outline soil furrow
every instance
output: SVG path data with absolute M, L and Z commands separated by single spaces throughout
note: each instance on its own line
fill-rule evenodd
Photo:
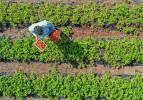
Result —
M 70 65 L 66 64 L 47 63 L 32 62 L 28 64 L 28 63 L 11 62 L 0 62 L 0 73 L 11 73 L 21 70 L 27 73 L 35 72 L 36 73 L 41 74 L 45 74 L 49 72 L 54 68 L 60 72 L 60 73 L 64 74 L 75 75 L 86 74 L 92 72 L 93 72 L 99 75 L 102 75 L 106 73 L 110 73 L 112 75 L 122 75 L 120 76 L 129 75 L 134 75 L 138 72 L 142 74 L 143 72 L 143 66 L 131 66 L 133 67 L 127 66 L 119 69 L 106 67 L 102 65 L 98 64 L 97 66 L 90 67 L 90 66 L 86 68 L 80 69 L 75 68 L 71 68 Z
M 121 38 L 127 36 L 128 36 L 128 35 L 118 31 L 110 30 L 106 30 L 100 29 L 102 30 L 94 31 L 93 29 L 86 27 L 73 27 L 73 29 L 72 29 L 74 33 L 72 37 L 74 39 L 78 39 L 76 38 L 81 39 L 88 37 L 97 38 L 113 38 L 111 39 L 117 38 Z M 27 28 L 23 29 L 9 29 L 3 32 L 0 32 L 0 36 L 4 36 L 3 35 L 11 37 L 13 39 L 15 39 L 19 37 L 27 36 L 31 36 L 31 34 L 28 30 Z M 138 35 L 139 38 L 143 38 L 143 33 L 140 33 L 139 37 Z M 59 29 L 61 29 L 60 27 Z

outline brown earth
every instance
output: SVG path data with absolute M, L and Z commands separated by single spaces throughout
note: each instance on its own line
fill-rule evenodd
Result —
M 135 72 L 143 73 L 143 66 L 136 66 L 132 67 L 128 66 L 127 67 L 123 67 L 119 69 L 111 67 L 106 67 L 100 64 L 97 64 L 97 66 L 90 67 L 79 69 L 75 68 L 71 68 L 69 64 L 61 64 L 59 65 L 55 63 L 54 64 L 52 63 L 44 63 L 34 62 L 29 64 L 27 63 L 11 62 L 13 63 L 9 62 L 5 63 L 6 62 L 0 62 L 0 73 L 13 73 L 17 71 L 21 70 L 27 73 L 31 73 L 34 72 L 38 74 L 45 74 L 49 72 L 54 69 L 58 71 L 63 74 L 75 75 L 86 74 L 92 72 L 93 72 L 100 75 L 107 73 L 110 73 L 112 75 L 134 75 L 137 73 Z
M 96 31 L 90 28 L 86 27 L 73 27 L 73 31 L 74 33 L 72 37 L 73 37 L 73 39 L 79 38 L 82 39 L 86 37 L 101 38 L 120 38 L 126 36 L 127 36 L 127 35 L 121 32 L 112 30 L 105 30 L 101 29 Z M 2 32 L 0 32 L 0 36 L 6 35 L 4 36 L 9 36 L 13 39 L 20 37 L 27 36 L 31 36 L 31 34 L 27 29 L 27 28 L 23 29 L 7 29 L 6 31 Z M 59 29 L 61 29 L 60 27 Z
M 30 36 L 31 35 L 28 31 L 26 27 L 25 29 L 8 29 L 3 32 L 0 32 L 0 36 L 8 36 L 12 38 L 13 39 L 20 37 L 26 36 Z
M 75 38 L 79 38 L 82 39 L 86 37 L 101 38 L 120 38 L 125 36 L 127 35 L 123 33 L 118 31 L 110 30 L 105 30 L 101 29 L 99 30 L 95 30 L 85 27 L 74 27 L 73 30 L 74 34 L 73 35 L 74 40 Z
M 139 37 L 143 38 L 143 32 L 139 34 Z

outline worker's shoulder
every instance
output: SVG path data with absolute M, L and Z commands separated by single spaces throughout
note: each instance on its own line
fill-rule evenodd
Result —
M 44 20 L 37 23 L 33 23 L 35 24 L 30 25 L 28 29 L 31 31 L 33 30 L 35 26 L 42 26 L 44 27 L 49 26 L 47 27 L 51 26 L 54 26 L 51 22 Z
M 28 29 L 29 31 L 33 31 L 35 26 L 35 24 L 33 24 L 29 26 Z
M 45 25 L 45 26 L 49 24 L 53 24 L 51 22 L 44 20 L 35 24 L 38 25 Z

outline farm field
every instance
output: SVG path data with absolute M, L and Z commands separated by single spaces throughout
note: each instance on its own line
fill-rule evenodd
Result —
M 142 100 L 143 98 L 143 47 L 143 0 L 93 0 L 89 1 L 85 0 L 61 0 L 50 1 L 40 0 L 42 1 L 31 0 L 28 2 L 25 0 L 12 0 L 6 1 L 2 0 L 0 3 L 0 100 L 39 100 L 100 100 L 123 100 L 121 99 L 130 100 Z M 47 46 L 44 52 L 41 52 L 34 46 L 35 40 L 34 36 L 28 31 L 28 27 L 32 24 L 43 20 L 51 21 L 62 33 L 61 40 L 57 43 L 52 41 L 48 38 L 44 38 L 43 40 Z

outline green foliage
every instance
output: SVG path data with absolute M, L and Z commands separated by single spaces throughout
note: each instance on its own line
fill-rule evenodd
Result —
M 134 33 L 135 35 L 135 32 L 137 36 L 138 34 L 137 33 L 138 29 L 137 28 L 129 27 L 126 27 L 122 28 L 124 33 L 131 34 L 129 33 Z
M 18 26 L 27 24 L 36 22 L 37 20 L 37 16 L 36 18 L 35 13 L 34 6 L 31 6 L 31 4 L 25 3 L 13 3 L 12 5 L 11 3 L 7 10 L 7 15 L 4 17 L 6 17 L 5 20 L 9 22 L 10 22 L 12 28 L 13 27 L 17 27 Z
M 137 76 L 135 78 L 131 79 L 129 77 L 122 79 L 124 78 L 118 77 L 114 77 L 112 80 L 110 77 L 106 76 L 105 75 L 102 79 L 100 85 L 101 83 L 100 93 L 101 91 L 101 97 L 105 97 L 108 100 L 119 99 L 119 100 L 124 98 L 129 99 L 139 99 L 143 98 L 141 94 L 139 93 L 143 92 L 139 90 L 141 89 L 139 88 L 142 83 L 141 80 L 142 80 L 141 77 Z M 141 82 L 138 84 L 136 83 Z M 109 80 L 111 81 L 108 81 Z
M 84 74 L 79 76 L 75 76 L 63 75 L 57 72 L 52 72 L 45 75 L 39 77 L 39 76 L 32 74 L 25 74 L 22 72 L 18 72 L 14 74 L 7 76 L 0 76 L 0 92 L 2 96 L 10 96 L 10 97 L 14 96 L 18 98 L 20 98 L 28 96 L 36 95 L 40 97 L 45 97 L 49 99 L 57 99 L 60 97 L 64 97 L 70 100 L 76 99 L 81 100 L 87 98 L 91 98 L 91 100 L 100 99 L 112 100 L 117 99 L 143 99 L 142 93 L 143 94 L 142 88 L 143 90 L 143 81 L 140 75 L 136 75 L 133 77 L 127 77 L 123 78 L 119 77 L 110 77 L 110 75 L 104 75 L 101 77 L 96 76 L 92 73 L 88 74 Z
M 21 72 L 17 72 L 17 73 L 11 76 L 1 76 L 0 79 L 0 91 L 2 92 L 3 96 L 11 96 L 22 97 L 29 96 L 27 95 L 32 94 L 33 90 L 33 88 L 30 77 L 25 74 Z
M 31 37 L 27 37 L 16 39 L 18 40 L 12 41 L 5 37 L 1 37 L 0 46 L 1 46 L 0 53 L 0 60 L 3 61 L 24 61 L 28 62 L 32 61 L 49 62 L 69 62 L 78 63 L 81 67 L 85 67 L 85 64 L 89 64 L 92 65 L 96 62 L 105 62 L 110 65 L 112 66 L 119 67 L 127 65 L 132 65 L 137 63 L 142 64 L 143 62 L 143 41 L 140 39 L 133 37 L 127 37 L 117 40 L 119 39 L 111 40 L 97 40 L 90 38 L 85 39 L 81 40 L 73 40 L 75 41 L 68 40 L 64 40 L 64 39 L 58 43 L 55 43 L 47 39 L 44 40 L 48 47 L 46 48 L 45 52 L 41 53 L 38 50 L 34 45 L 34 39 L 31 39 Z
M 105 61 L 115 66 L 121 66 L 128 65 L 132 64 L 136 62 L 142 62 L 142 57 L 140 57 L 140 53 L 139 52 L 143 51 L 140 48 L 143 42 L 136 38 L 122 38 L 124 39 L 109 41 L 105 42 L 105 47 L 106 45 L 105 50 L 104 57 Z
M 4 4 L 0 2 L 0 21 L 2 25 L 0 26 L 4 26 L 4 23 L 10 22 L 12 28 L 13 27 L 19 27 L 23 25 L 28 25 L 35 22 L 42 20 L 46 20 L 50 21 L 56 25 L 56 26 L 79 25 L 77 26 L 86 25 L 94 25 L 102 27 L 109 27 L 114 26 L 114 29 L 118 29 L 120 31 L 130 34 L 136 34 L 142 31 L 143 17 L 143 8 L 142 4 L 134 5 L 130 6 L 127 4 L 121 3 L 123 4 L 117 4 L 112 6 L 104 5 L 103 5 L 99 3 L 91 2 L 93 3 L 87 3 L 76 5 L 56 4 L 52 4 L 47 3 L 41 4 L 36 4 L 32 5 L 28 3 L 13 3 L 8 6 L 8 7 Z
M 54 4 L 44 3 L 44 5 L 40 5 L 39 9 L 39 13 L 40 19 L 45 20 L 51 21 L 53 23 L 57 25 L 67 25 L 69 23 L 71 14 L 72 14 L 71 11 L 72 7 L 68 5 L 58 4 Z
M 0 4 L 0 31 L 2 31 L 6 22 L 5 19 L 6 12 L 5 11 L 6 7 L 1 1 Z
M 11 48 L 12 44 L 9 38 L 3 37 L 4 36 L 0 37 L 0 47 L 2 47 L 0 50 L 0 60 L 2 61 L 8 58 L 9 57 L 8 53 L 9 55 L 9 49 Z
M 72 27 L 68 26 L 66 27 L 62 27 L 62 31 L 67 37 L 71 37 L 74 33 L 72 29 Z
M 6 14 L 5 10 L 6 6 L 1 2 L 0 3 L 0 21 L 1 23 L 4 19 L 5 14 Z

